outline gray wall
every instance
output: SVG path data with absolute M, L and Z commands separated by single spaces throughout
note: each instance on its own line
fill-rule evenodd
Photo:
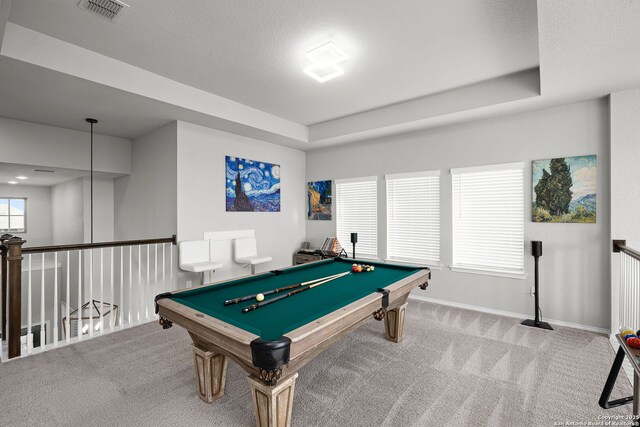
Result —
M 51 221 L 52 235 L 52 243 L 56 245 L 80 243 L 84 242 L 84 220 L 83 199 L 84 199 L 82 178 L 63 182 L 51 187 L 52 211 Z
M 11 163 L 89 170 L 90 156 L 90 133 L 5 118 L 0 118 L 0 152 L 2 152 L 2 162 Z M 121 173 L 131 173 L 131 141 L 127 139 L 100 135 L 98 127 L 94 136 L 94 170 L 100 172 Z
M 628 245 L 636 249 L 640 249 L 640 193 L 640 170 L 638 163 L 640 156 L 640 95 L 640 89 L 634 89 L 611 94 L 611 192 L 611 239 L 625 239 Z M 618 287 L 619 277 L 620 255 L 611 253 L 611 258 L 612 328 L 620 326 L 617 316 L 619 291 Z
M 133 141 L 132 146 L 132 174 L 115 180 L 114 192 L 115 206 L 115 236 L 116 240 L 145 238 L 168 237 L 176 233 L 177 165 L 176 155 L 177 149 L 177 123 L 173 122 Z
M 27 246 L 35 246 L 48 245 L 52 244 L 51 216 L 52 212 L 52 205 L 50 188 L 46 187 L 26 185 L 21 184 L 15 185 L 2 184 L 0 187 L 0 197 L 27 197 L 27 233 L 13 233 L 27 240 Z
M 378 208 L 379 258 L 386 256 L 386 226 L 384 174 L 428 170 L 441 170 L 441 261 L 444 268 L 433 272 L 433 280 L 427 291 L 415 294 L 446 301 L 513 313 L 533 313 L 533 298 L 528 294 L 533 282 L 533 259 L 530 255 L 530 240 L 543 240 L 544 254 L 541 260 L 541 307 L 546 318 L 597 328 L 609 328 L 610 313 L 609 268 L 610 189 L 608 100 L 595 100 L 560 107 L 440 128 L 409 134 L 322 149 L 307 153 L 307 181 L 377 175 L 379 179 Z M 503 163 L 525 161 L 525 267 L 528 277 L 523 280 L 454 272 L 448 268 L 452 261 L 451 182 L 449 168 Z M 531 222 L 531 160 L 589 154 L 598 154 L 597 211 L 597 224 L 543 224 Z M 335 221 L 306 221 L 307 239 L 317 247 L 325 237 L 335 235 Z
M 273 257 L 273 262 L 262 268 L 274 268 L 292 265 L 293 254 L 305 238 L 305 152 L 183 122 L 179 122 L 178 133 L 178 201 L 177 206 L 178 240 L 201 239 L 204 232 L 255 229 L 259 252 Z M 225 195 L 225 155 L 230 155 L 277 164 L 281 165 L 281 212 L 226 212 Z

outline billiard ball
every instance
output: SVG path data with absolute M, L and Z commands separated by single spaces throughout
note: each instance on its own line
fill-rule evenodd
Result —
M 634 337 L 632 337 L 628 339 L 626 341 L 629 346 L 633 348 L 638 349 L 640 348 L 640 338 Z
M 261 293 L 260 293 L 256 295 L 256 300 L 259 302 L 263 301 L 265 298 L 263 294 Z
M 621 328 L 621 329 L 620 333 L 623 337 L 627 335 L 634 334 L 634 331 L 630 330 L 632 329 L 625 328 Z

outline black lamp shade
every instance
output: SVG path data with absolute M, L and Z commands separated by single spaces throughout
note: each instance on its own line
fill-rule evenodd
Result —
M 537 257 L 543 256 L 542 255 L 542 242 L 540 241 L 532 241 L 531 244 L 531 252 L 532 256 Z

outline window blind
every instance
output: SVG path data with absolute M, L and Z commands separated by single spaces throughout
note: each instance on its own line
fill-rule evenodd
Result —
M 386 175 L 387 203 L 387 257 L 391 260 L 414 262 L 426 264 L 439 264 L 440 258 L 440 215 L 439 188 L 440 182 L 439 171 Z
M 352 256 L 352 245 L 350 241 L 350 233 L 358 233 L 358 241 L 356 245 L 356 257 L 377 258 L 377 176 L 344 180 L 336 180 L 336 208 L 337 236 L 341 244 L 350 256 Z
M 519 275 L 524 274 L 524 214 L 523 163 L 506 164 L 480 167 L 452 169 L 453 229 L 453 267 L 464 269 L 486 270 L 494 272 Z

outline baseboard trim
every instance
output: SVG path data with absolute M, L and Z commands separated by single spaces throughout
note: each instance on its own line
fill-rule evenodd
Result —
M 525 314 L 505 311 L 478 306 L 460 303 L 433 298 L 410 294 L 410 299 L 434 303 L 442 305 L 475 311 L 491 314 L 499 315 L 513 318 L 526 319 L 532 318 L 530 314 Z M 592 326 L 579 324 L 563 321 L 546 318 L 543 320 L 550 323 L 553 325 L 588 331 L 609 336 L 611 332 L 607 329 Z

